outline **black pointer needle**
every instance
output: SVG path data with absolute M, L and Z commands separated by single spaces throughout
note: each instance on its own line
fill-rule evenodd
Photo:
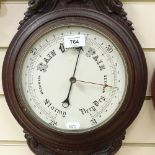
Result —
M 69 99 L 71 90 L 72 88 L 73 83 L 71 81 L 71 83 L 68 95 L 66 99 L 62 102 L 63 104 L 61 105 L 65 108 L 68 108 L 70 105 Z
M 75 84 L 76 80 L 75 75 L 77 68 L 78 63 L 80 54 L 81 52 L 82 49 L 83 51 L 82 47 L 79 47 L 78 49 L 77 47 L 78 53 L 79 51 L 78 55 L 75 67 L 73 75 L 70 79 L 71 84 L 69 90 L 67 98 L 62 102 L 63 104 L 61 105 L 65 108 L 68 108 L 70 106 L 69 97 L 70 99 L 70 95 L 72 88 L 74 82 Z

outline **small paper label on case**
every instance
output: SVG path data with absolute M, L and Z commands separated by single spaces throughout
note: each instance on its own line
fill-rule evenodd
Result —
M 67 129 L 76 130 L 76 129 L 80 129 L 80 123 L 78 122 L 68 122 L 66 125 Z
M 64 47 L 67 48 L 77 47 L 81 47 L 85 46 L 85 36 L 83 35 L 75 35 L 71 36 L 65 36 L 64 39 Z

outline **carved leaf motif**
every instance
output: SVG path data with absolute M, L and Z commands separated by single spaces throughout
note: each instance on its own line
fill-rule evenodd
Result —
M 48 12 L 49 10 L 53 10 L 56 5 L 56 3 L 59 1 L 57 0 L 29 0 L 28 5 L 29 6 L 27 10 L 24 14 L 25 15 L 24 19 L 19 22 L 20 25 L 18 29 L 20 29 L 23 24 L 34 15 L 39 13 Z
M 108 14 L 114 18 L 115 18 L 122 21 L 123 22 L 128 26 L 129 26 L 131 30 L 133 30 L 132 23 L 132 22 L 127 19 L 127 13 L 124 11 L 122 2 L 119 0 L 62 0 L 64 1 L 56 0 L 29 0 L 28 4 L 29 6 L 28 10 L 25 12 L 25 16 L 24 18 L 20 23 L 19 30 L 20 28 L 20 27 L 34 15 L 48 12 L 49 11 L 53 11 L 59 2 L 63 3 L 64 5 L 61 6 L 70 5 L 72 5 L 72 3 L 78 2 L 78 4 L 85 4 L 90 3 L 88 4 L 94 5 L 95 3 L 95 5 L 98 10 Z
M 124 140 L 126 132 L 125 131 L 120 134 L 121 135 L 113 139 L 114 140 L 106 144 L 103 150 L 96 153 L 91 153 L 91 151 L 86 152 L 84 151 L 81 152 L 77 151 L 73 152 L 71 151 L 67 152 L 64 150 L 58 150 L 60 149 L 53 151 L 52 151 L 48 149 L 43 145 L 36 140 L 31 134 L 26 131 L 24 131 L 25 135 L 25 137 L 30 148 L 35 154 L 40 155 L 57 155 L 57 153 L 60 154 L 58 153 L 62 154 L 67 155 L 65 154 L 72 155 L 77 155 L 75 154 L 82 155 L 86 155 L 84 154 L 89 155 L 87 154 L 94 155 L 114 155 L 120 148 L 122 144 L 122 140 Z
M 125 138 L 126 131 L 125 131 L 121 133 L 120 136 L 117 137 L 112 140 L 114 141 L 112 141 L 108 144 L 107 144 L 103 150 L 94 154 L 91 155 L 113 155 L 119 150 L 122 145 L 122 140 L 126 139 Z
M 38 147 L 38 142 L 32 137 L 34 136 L 32 136 L 26 131 L 24 131 L 26 140 L 27 140 L 28 145 L 29 143 L 30 148 L 34 148 Z
M 123 7 L 123 3 L 119 0 L 93 0 L 94 4 L 96 4 L 97 9 L 101 8 L 100 9 L 100 11 L 102 11 L 109 14 L 114 15 L 112 16 L 117 17 L 125 23 L 132 29 L 130 30 L 134 30 L 134 28 L 132 26 L 132 22 L 127 19 L 127 13 L 124 11 Z M 77 1 L 80 3 L 88 3 L 89 1 L 93 1 L 91 0 L 79 0 Z M 66 0 L 69 2 L 67 3 L 72 3 L 76 1 L 78 0 L 76 0 Z
M 30 149 L 37 155 L 57 155 L 54 153 L 51 154 L 51 151 L 45 147 L 43 147 L 45 146 L 39 143 L 38 142 L 31 134 L 26 131 L 24 131 L 26 140 L 27 140 L 27 143 Z
M 132 22 L 127 19 L 127 14 L 123 8 L 123 3 L 119 0 L 94 0 L 95 5 L 96 3 L 97 8 L 98 8 L 102 11 L 111 15 L 112 16 L 116 17 L 122 21 L 127 25 L 129 26 L 131 30 L 135 30 L 134 29 L 132 26 Z

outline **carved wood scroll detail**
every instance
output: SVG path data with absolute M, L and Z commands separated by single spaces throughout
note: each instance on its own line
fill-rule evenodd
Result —
M 95 0 L 93 1 L 97 4 L 97 8 L 100 8 L 102 11 L 111 15 L 115 18 L 115 17 L 119 19 L 125 23 L 127 25 L 128 25 L 131 30 L 135 30 L 134 29 L 132 25 L 132 22 L 131 21 L 127 19 L 127 14 L 123 8 L 123 3 L 119 0 Z M 102 1 L 102 6 L 101 4 Z
M 26 140 L 27 140 L 27 143 L 31 150 L 37 155 L 67 155 L 65 154 L 70 155 L 113 155 L 119 150 L 122 145 L 122 141 L 126 138 L 125 137 L 126 132 L 122 132 L 120 135 L 113 139 L 113 141 L 111 141 L 105 144 L 104 149 L 101 149 L 103 150 L 96 153 L 93 153 L 91 150 L 87 151 L 81 151 L 83 152 L 77 151 L 73 152 L 71 151 L 67 152 L 63 150 L 58 150 L 60 149 L 56 150 L 57 149 L 53 150 L 50 150 L 37 141 L 31 134 L 26 131 L 24 131 Z
M 90 154 L 93 155 L 113 155 L 119 150 L 122 145 L 122 142 L 125 138 L 126 131 L 122 132 L 119 137 L 118 135 L 116 138 L 113 138 L 113 141 L 111 141 L 105 145 L 105 148 L 101 151 L 94 154 Z
M 40 14 L 46 13 L 47 12 L 51 10 L 54 10 L 55 7 L 58 1 L 59 0 L 29 0 L 28 5 L 29 6 L 27 10 L 24 14 L 25 15 L 24 19 L 19 22 L 20 25 L 18 29 L 20 29 L 23 24 L 27 21 L 33 16 L 39 13 Z
M 57 155 L 55 153 L 53 154 L 54 153 L 51 154 L 51 151 L 49 150 L 41 144 L 39 144 L 39 142 L 30 134 L 26 131 L 24 131 L 26 140 L 27 140 L 27 143 L 29 147 L 33 152 L 35 155 L 53 155 Z
M 127 13 L 124 11 L 122 2 L 119 0 L 77 0 L 56 0 L 29 0 L 28 4 L 29 6 L 28 10 L 26 11 L 24 15 L 25 15 L 24 19 L 19 23 L 20 25 L 18 29 L 20 29 L 23 24 L 27 21 L 33 16 L 37 14 L 43 14 L 47 12 L 52 11 L 57 7 L 57 4 L 62 3 L 60 4 L 64 3 L 63 6 L 66 6 L 71 5 L 74 3 L 83 4 L 87 4 L 87 3 L 91 4 L 91 5 L 95 5 L 97 10 L 108 14 L 112 17 L 119 20 L 123 22 L 133 31 L 132 22 L 127 19 Z M 80 6 L 81 8 L 81 5 Z M 89 6 L 91 7 L 90 5 Z

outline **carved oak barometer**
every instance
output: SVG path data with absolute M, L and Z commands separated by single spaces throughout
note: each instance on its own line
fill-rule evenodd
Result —
M 5 58 L 3 70 L 3 84 L 5 96 L 10 109 L 12 113 L 24 130 L 28 145 L 35 154 L 40 155 L 111 155 L 116 153 L 120 147 L 125 136 L 125 130 L 133 121 L 141 109 L 144 100 L 147 82 L 147 69 L 144 54 L 140 45 L 132 31 L 132 23 L 127 20 L 125 11 L 122 7 L 122 3 L 118 0 L 30 0 L 28 9 L 25 14 L 25 18 L 21 21 L 18 33 L 16 34 L 9 47 Z

